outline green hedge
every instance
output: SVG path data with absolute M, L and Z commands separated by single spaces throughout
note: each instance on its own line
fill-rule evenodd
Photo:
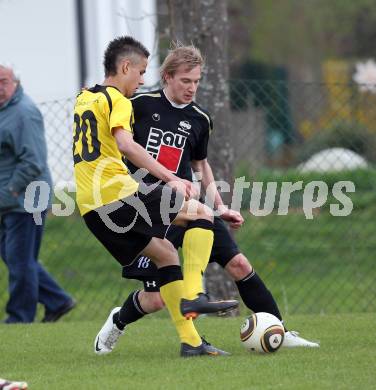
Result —
M 360 169 L 348 171 L 321 173 L 317 172 L 303 173 L 295 169 L 285 171 L 271 170 L 265 169 L 260 171 L 253 177 L 246 174 L 244 166 L 238 170 L 237 177 L 245 176 L 245 180 L 251 182 L 250 189 L 245 189 L 243 194 L 242 205 L 242 209 L 248 209 L 250 202 L 252 191 L 252 182 L 260 182 L 264 183 L 263 190 L 263 195 L 265 195 L 267 182 L 278 182 L 276 208 L 278 207 L 278 202 L 281 189 L 281 183 L 286 182 L 296 183 L 303 180 L 303 189 L 295 192 L 291 195 L 290 205 L 293 207 L 300 207 L 302 203 L 303 190 L 307 184 L 313 181 L 322 181 L 326 183 L 329 191 L 328 200 L 323 208 L 326 209 L 331 200 L 335 200 L 331 194 L 334 184 L 340 181 L 349 181 L 354 183 L 355 187 L 355 192 L 346 194 L 351 198 L 355 208 L 362 209 L 368 207 L 373 207 L 376 203 L 376 169 Z

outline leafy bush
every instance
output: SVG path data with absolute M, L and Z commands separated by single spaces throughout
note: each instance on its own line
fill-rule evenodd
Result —
M 336 182 L 341 181 L 350 181 L 354 182 L 356 189 L 364 191 L 376 191 L 376 169 L 360 169 L 344 171 L 336 171 L 323 173 L 319 172 L 311 172 L 303 173 L 296 169 L 292 169 L 283 171 L 277 170 L 263 169 L 251 180 L 255 181 L 270 182 L 274 181 L 279 183 L 286 182 L 296 182 L 302 180 L 304 185 L 312 181 L 324 181 L 328 186 L 331 189 Z
M 278 205 L 281 188 L 281 183 L 286 182 L 290 182 L 295 183 L 299 181 L 303 181 L 303 189 L 295 192 L 291 194 L 290 206 L 299 208 L 302 204 L 302 198 L 305 186 L 312 181 L 321 181 L 326 182 L 330 195 L 334 184 L 340 181 L 350 181 L 354 183 L 355 187 L 355 193 L 349 193 L 348 196 L 353 200 L 354 208 L 363 209 L 372 206 L 376 203 L 376 169 L 361 169 L 346 171 L 323 173 L 317 172 L 303 173 L 295 169 L 284 171 L 266 169 L 259 171 L 258 175 L 252 176 L 245 173 L 245 167 L 242 165 L 240 170 L 236 173 L 241 173 L 241 176 L 245 176 L 246 180 L 251 182 L 251 187 L 243 191 L 242 206 L 243 209 L 248 209 L 252 193 L 252 182 L 260 182 L 264 183 L 263 190 L 263 197 L 266 193 L 266 184 L 270 182 L 274 182 L 278 183 L 277 190 L 276 204 Z M 327 204 L 331 199 L 329 194 L 328 200 Z

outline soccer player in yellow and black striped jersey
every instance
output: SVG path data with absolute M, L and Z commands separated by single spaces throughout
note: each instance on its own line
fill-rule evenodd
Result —
M 133 119 L 132 106 L 129 100 L 125 98 L 117 88 L 98 85 L 81 93 L 77 98 L 74 117 L 75 126 L 74 143 L 74 155 L 75 175 L 77 186 L 77 202 L 82 215 L 99 207 L 134 194 L 138 188 L 138 183 L 129 175 L 126 167 L 122 161 L 122 156 L 111 129 L 120 128 L 132 133 Z M 112 181 L 115 176 L 118 181 Z
M 143 75 L 146 69 L 149 53 L 141 43 L 130 37 L 120 37 L 109 43 L 104 56 L 105 79 L 103 83 L 80 93 L 75 104 L 73 146 L 74 166 L 77 189 L 77 203 L 87 226 L 98 239 L 122 266 L 130 265 L 141 254 L 151 258 L 158 268 L 161 294 L 181 339 L 181 356 L 218 355 L 226 353 L 202 342 L 190 318 L 202 313 L 228 310 L 237 306 L 237 301 L 211 302 L 204 293 L 194 297 L 186 295 L 177 251 L 164 237 L 170 223 L 188 226 L 191 233 L 186 251 L 188 263 L 201 257 L 203 266 L 207 264 L 213 241 L 213 219 L 211 211 L 194 199 L 188 199 L 198 195 L 192 183 L 176 176 L 150 156 L 145 149 L 134 141 L 132 132 L 133 120 L 132 106 L 129 99 L 143 82 Z M 120 336 L 124 331 L 125 317 L 137 320 L 137 316 L 148 309 L 143 304 L 143 296 L 141 292 L 133 297 L 139 310 L 129 314 L 127 300 L 122 307 L 114 308 L 95 339 L 95 353 L 104 354 L 111 352 Z M 123 161 L 123 156 L 136 166 L 144 168 L 154 176 L 166 183 L 170 192 L 160 185 L 146 191 L 141 190 L 138 183 L 131 178 Z M 166 224 L 166 210 L 161 209 L 166 192 L 171 194 L 167 207 L 168 222 Z M 193 283 L 202 283 L 200 275 Z M 198 210 L 194 216 L 187 210 Z M 196 272 L 201 275 L 201 268 Z

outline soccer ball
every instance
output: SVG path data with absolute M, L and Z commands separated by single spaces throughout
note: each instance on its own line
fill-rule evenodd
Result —
M 281 346 L 283 342 L 285 333 L 284 328 L 281 322 L 278 318 L 271 314 L 263 312 L 259 312 L 251 315 L 250 317 L 246 318 L 240 329 L 240 338 L 243 345 L 247 350 L 263 353 L 269 353 L 276 352 Z

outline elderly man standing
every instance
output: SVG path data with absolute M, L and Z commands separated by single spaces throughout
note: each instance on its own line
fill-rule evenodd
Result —
M 0 218 L 1 256 L 9 270 L 9 300 L 6 307 L 8 316 L 4 323 L 29 323 L 34 321 L 38 302 L 45 306 L 45 315 L 42 322 L 54 322 L 68 312 L 75 306 L 75 302 L 54 280 L 44 269 L 38 261 L 38 257 L 43 231 L 46 209 L 41 214 L 41 224 L 36 224 L 33 218 L 33 214 L 27 212 L 24 207 L 25 190 L 32 181 L 44 181 L 51 187 L 51 177 L 47 164 L 47 150 L 44 135 L 44 127 L 42 115 L 31 99 L 24 94 L 22 86 L 11 65 L 0 64 Z

